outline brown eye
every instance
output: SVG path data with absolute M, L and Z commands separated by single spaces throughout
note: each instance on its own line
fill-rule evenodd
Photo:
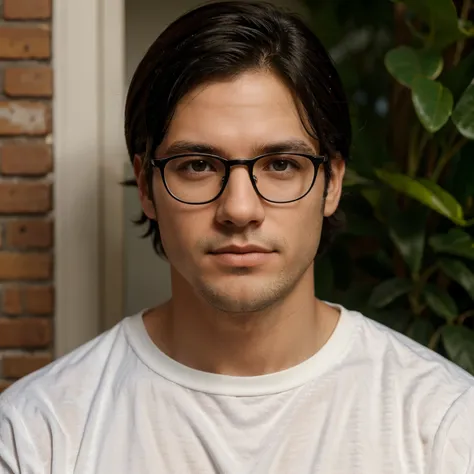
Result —
M 264 168 L 266 171 L 279 173 L 288 172 L 294 171 L 300 169 L 300 167 L 297 161 L 291 159 L 281 158 L 272 158 L 265 163 Z
M 177 171 L 186 173 L 191 174 L 198 174 L 212 172 L 216 172 L 216 167 L 213 160 L 203 159 L 195 159 L 183 158 L 183 160 L 179 160 L 174 164 L 170 166 L 174 166 Z
M 200 161 L 194 161 L 189 164 L 189 165 L 194 172 L 202 172 L 207 170 L 206 166 L 207 167 L 210 164 L 203 160 L 198 160 Z
M 291 164 L 286 160 L 276 160 L 272 162 L 270 166 L 272 166 L 274 171 L 285 171 L 289 168 L 287 167 Z

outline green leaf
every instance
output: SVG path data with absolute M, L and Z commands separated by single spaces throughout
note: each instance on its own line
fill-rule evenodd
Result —
M 465 225 L 466 221 L 464 220 L 462 208 L 455 198 L 439 186 L 431 181 L 422 179 L 416 180 L 400 173 L 394 173 L 379 169 L 375 171 L 377 176 L 384 182 L 397 191 L 414 199 L 420 202 L 456 223 L 460 225 Z
M 442 71 L 444 66 L 444 61 L 442 56 L 438 53 L 431 51 L 422 51 L 418 50 L 416 53 L 418 61 L 419 67 L 419 72 L 418 74 L 427 78 L 434 80 L 438 78 Z
M 436 196 L 443 204 L 447 213 L 439 212 L 449 218 L 448 214 L 452 215 L 452 221 L 461 225 L 466 225 L 466 221 L 465 221 L 462 207 L 458 201 L 449 193 L 444 189 L 436 183 L 429 179 L 423 178 L 418 178 L 418 182 L 424 186 Z
M 369 305 L 376 308 L 383 308 L 401 296 L 409 292 L 413 287 L 413 282 L 407 279 L 393 278 L 394 279 L 387 280 L 378 285 L 373 291 L 369 299 Z
M 463 93 L 472 81 L 474 77 L 474 50 L 465 57 L 453 68 L 444 71 L 439 79 L 452 93 L 455 101 L 457 102 Z
M 348 187 L 360 185 L 373 185 L 373 182 L 371 180 L 360 175 L 354 170 L 351 168 L 346 168 L 344 179 L 343 183 L 344 187 Z
M 423 126 L 431 133 L 435 133 L 445 125 L 451 116 L 453 105 L 453 98 L 452 93 L 439 82 L 418 76 L 414 80 L 412 84 L 412 101 L 418 117 Z
M 419 273 L 423 257 L 425 242 L 425 227 L 427 214 L 423 208 L 422 212 L 418 209 L 413 209 L 396 215 L 392 216 L 389 222 L 389 233 L 390 237 L 394 243 L 410 269 L 411 273 L 416 275 Z
M 409 328 L 407 332 L 407 336 L 425 346 L 428 346 L 431 338 L 435 331 L 435 327 L 430 321 L 426 319 L 416 318 L 412 324 Z
M 474 37 L 474 24 L 473 22 L 468 20 L 460 19 L 458 24 L 459 28 L 459 29 L 464 36 L 469 37 Z
M 404 0 L 404 2 L 409 8 L 413 12 L 421 19 L 427 22 L 432 30 L 429 38 L 432 42 L 428 45 L 440 51 L 455 41 L 461 36 L 458 26 L 458 18 L 456 9 L 452 0 Z
M 453 112 L 452 119 L 460 133 L 465 137 L 471 140 L 474 140 L 474 84 L 471 84 L 462 95 Z
M 411 87 L 416 76 L 422 76 L 431 79 L 436 79 L 442 71 L 443 67 L 443 59 L 438 53 L 420 51 L 406 46 L 402 46 L 388 51 L 385 57 L 385 64 L 387 69 L 396 80 L 407 87 Z
M 450 359 L 464 369 L 474 375 L 474 332 L 463 326 L 446 326 L 441 330 L 441 335 L 444 347 Z
M 455 281 L 466 290 L 474 301 L 474 275 L 468 267 L 462 262 L 458 260 L 453 259 L 443 258 L 438 261 L 438 264 L 442 271 L 450 278 Z
M 428 284 L 423 289 L 423 294 L 427 304 L 434 313 L 443 318 L 450 323 L 454 321 L 458 316 L 458 309 L 456 304 L 449 294 L 443 289 L 430 284 Z
M 435 252 L 440 253 L 445 253 L 474 260 L 474 241 L 469 234 L 459 229 L 451 229 L 447 234 L 438 234 L 433 236 L 429 239 L 429 243 Z

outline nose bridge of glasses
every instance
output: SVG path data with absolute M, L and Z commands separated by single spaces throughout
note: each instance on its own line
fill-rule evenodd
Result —
M 232 171 L 232 168 L 239 167 L 245 167 L 250 172 L 255 162 L 255 159 L 232 159 L 230 160 L 225 160 L 229 169 L 229 172 Z
M 228 180 L 230 180 L 231 176 L 236 176 L 241 174 L 240 172 L 236 173 L 239 169 L 244 172 L 247 177 L 250 177 L 253 181 L 252 170 L 256 159 L 233 159 L 231 160 L 225 160 L 226 165 L 228 170 L 227 175 L 228 173 Z
M 243 182 L 246 187 L 248 182 L 249 177 L 252 182 L 255 178 L 252 176 L 252 172 L 253 164 L 254 160 L 248 159 L 237 159 L 233 160 L 227 160 L 228 171 L 227 182 L 226 188 L 236 184 L 236 182 L 241 183 Z

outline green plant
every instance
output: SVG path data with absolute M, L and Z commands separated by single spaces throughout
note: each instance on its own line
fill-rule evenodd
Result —
M 346 194 L 343 205 L 348 221 L 347 230 L 341 234 L 330 252 L 322 257 L 317 267 L 316 294 L 359 310 L 439 352 L 474 374 L 474 239 L 472 233 L 474 218 L 474 54 L 472 42 L 474 27 L 469 17 L 474 13 L 472 0 L 406 0 L 392 3 L 383 2 L 384 21 L 369 17 L 363 25 L 352 22 L 353 29 L 376 31 L 383 29 L 396 46 L 388 50 L 388 43 L 368 44 L 365 51 L 359 51 L 339 67 L 344 71 L 352 71 L 353 77 L 344 79 L 352 96 L 371 81 L 363 82 L 372 75 L 378 80 L 376 99 L 354 108 L 355 144 L 353 161 L 349 167 L 345 184 Z M 372 59 L 374 67 L 361 73 L 357 67 L 360 52 Z M 307 3 L 317 20 L 318 9 L 331 8 L 330 2 L 318 4 Z M 375 104 L 385 98 L 388 114 L 377 114 Z M 334 21 L 347 30 L 347 22 L 335 13 Z M 395 20 L 390 27 L 385 20 L 388 11 Z M 340 0 L 332 3 L 334 10 L 347 2 Z M 353 1 L 353 8 L 361 8 L 360 1 Z

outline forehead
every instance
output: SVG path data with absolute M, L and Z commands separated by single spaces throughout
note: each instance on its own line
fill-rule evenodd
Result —
M 312 145 L 313 141 L 306 131 L 292 93 L 278 77 L 269 72 L 246 72 L 232 79 L 201 85 L 183 98 L 178 105 L 162 146 L 166 147 L 178 140 L 202 142 L 227 150 L 231 153 L 248 153 L 250 148 L 260 147 L 264 144 L 283 141 L 288 138 L 301 139 Z

